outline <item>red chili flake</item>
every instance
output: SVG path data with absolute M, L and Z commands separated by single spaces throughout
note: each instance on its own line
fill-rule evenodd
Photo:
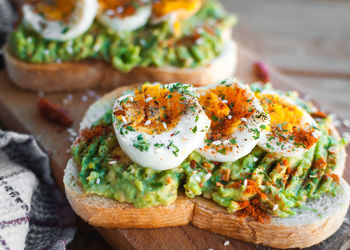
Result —
M 71 126 L 73 122 L 73 120 L 70 115 L 69 112 L 62 108 L 58 105 L 50 102 L 46 99 L 45 98 L 41 98 L 38 103 L 38 107 L 41 114 L 47 119 L 55 122 L 65 126 Z
M 202 187 L 205 185 L 201 182 L 200 184 L 199 182 L 199 186 Z
M 191 160 L 190 162 L 190 166 L 193 170 L 196 166 L 196 161 L 195 160 Z
M 224 185 L 222 183 L 218 182 L 216 182 L 216 186 L 219 187 L 224 187 Z
M 169 185 L 172 181 L 172 179 L 169 175 L 167 178 L 167 182 Z
M 256 62 L 253 67 L 256 75 L 262 82 L 266 83 L 270 81 L 270 76 L 269 71 L 267 67 L 264 63 L 260 62 Z
M 312 117 L 315 118 L 326 118 L 327 116 L 324 112 L 320 111 L 316 111 L 316 112 L 311 114 Z

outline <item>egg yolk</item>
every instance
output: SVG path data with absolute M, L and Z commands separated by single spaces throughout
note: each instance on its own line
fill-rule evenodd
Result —
M 317 142 L 318 138 L 314 137 L 312 134 L 316 129 L 309 124 L 302 124 L 304 113 L 297 105 L 293 105 L 286 101 L 282 98 L 277 95 L 271 94 L 266 94 L 256 93 L 256 97 L 261 100 L 260 101 L 265 111 L 270 115 L 271 119 L 271 133 L 276 136 L 282 141 L 287 139 L 289 140 L 293 140 L 295 145 L 301 145 L 308 149 L 315 143 Z
M 135 14 L 137 7 L 141 7 L 141 6 L 145 5 L 145 1 L 139 1 L 133 0 L 135 1 L 125 0 L 99 0 L 100 6 L 103 11 L 108 11 L 108 15 L 111 16 L 117 16 L 122 18 L 128 16 Z
M 175 127 L 179 122 L 182 116 L 190 110 L 197 109 L 194 97 L 189 99 L 188 99 L 174 88 L 164 88 L 160 85 L 151 85 L 145 84 L 135 90 L 135 96 L 131 97 L 127 97 L 119 103 L 122 105 L 122 110 L 116 110 L 114 114 L 119 121 L 127 121 L 128 125 L 129 126 L 136 130 L 150 134 L 159 134 L 166 131 L 169 131 Z
M 217 140 L 226 138 L 230 136 L 245 125 L 244 119 L 250 118 L 255 113 L 256 109 L 250 105 L 252 96 L 245 90 L 236 86 L 226 85 L 221 85 L 213 89 L 199 90 L 199 101 L 206 114 L 211 120 L 211 125 L 210 132 L 208 135 L 208 139 L 213 140 Z
M 44 16 L 45 19 L 55 21 L 66 21 L 70 17 L 76 6 L 76 0 L 47 0 L 43 1 L 34 0 L 27 2 L 30 4 L 34 4 L 38 13 L 43 16 Z
M 175 14 L 175 18 L 173 26 L 174 32 L 175 34 L 179 35 L 181 32 L 181 26 L 180 21 L 187 19 L 194 15 L 200 8 L 202 4 L 202 0 L 156 0 L 153 4 L 153 14 L 157 17 L 162 17 L 173 13 Z

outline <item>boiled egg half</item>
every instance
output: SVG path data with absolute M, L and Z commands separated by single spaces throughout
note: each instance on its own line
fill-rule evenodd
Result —
M 202 4 L 202 0 L 156 0 L 153 4 L 152 16 L 151 21 L 153 23 L 159 23 L 164 21 L 168 21 L 171 29 L 175 35 L 181 35 L 181 21 L 185 20 L 189 18 L 195 14 L 200 8 Z
M 259 143 L 259 146 L 268 151 L 280 154 L 281 155 L 287 157 L 299 156 L 311 148 L 318 140 L 322 132 L 317 128 L 317 124 L 313 118 L 303 109 L 295 104 L 294 101 L 289 98 L 274 91 L 267 90 L 261 92 L 255 93 L 264 108 L 271 118 L 271 123 L 269 131 L 264 135 Z
M 150 2 L 146 0 L 116 0 L 112 1 L 110 0 L 99 0 L 100 4 L 100 12 L 98 16 L 99 21 L 108 27 L 109 27 L 115 31 L 131 31 L 140 28 L 146 24 L 151 15 L 152 9 Z
M 244 156 L 250 153 L 260 140 L 267 129 L 269 124 L 269 117 L 261 106 L 258 100 L 248 86 L 240 83 L 231 78 L 217 85 L 206 87 L 202 87 L 197 90 L 198 99 L 206 114 L 211 120 L 211 127 L 200 147 L 198 148 L 198 152 L 208 159 L 213 161 L 224 162 L 235 161 Z
M 113 126 L 118 141 L 121 148 L 130 158 L 133 161 L 144 167 L 148 167 L 158 170 L 164 170 L 173 168 L 179 166 L 191 152 L 195 150 L 202 142 L 210 126 L 210 119 L 206 116 L 204 111 L 198 101 L 192 86 L 184 84 L 177 83 L 168 85 L 154 84 L 145 84 L 128 94 L 122 96 L 116 100 L 113 110 Z
M 98 4 L 97 0 L 45 0 L 41 1 L 29 1 L 25 4 L 22 7 L 23 16 L 25 24 L 29 25 L 46 39 L 64 41 L 74 38 L 82 34 L 88 30 L 94 20 L 98 10 Z

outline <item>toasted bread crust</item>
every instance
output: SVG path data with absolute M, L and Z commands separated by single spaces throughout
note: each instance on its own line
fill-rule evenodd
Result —
M 197 85 L 205 85 L 213 82 L 217 82 L 232 75 L 236 67 L 237 55 L 237 48 L 234 41 L 230 39 L 226 44 L 222 53 L 207 66 L 195 68 L 158 67 L 138 67 L 127 73 L 123 73 L 117 70 L 110 65 L 104 62 L 95 60 L 88 61 L 40 64 L 29 63 L 18 59 L 10 53 L 8 46 L 5 50 L 5 59 L 8 74 L 13 83 L 19 87 L 26 90 L 52 92 L 72 91 L 90 88 L 103 87 L 101 88 L 109 89 L 124 85 L 148 81 L 167 83 L 178 82 L 191 83 Z
M 111 199 L 94 195 L 86 195 L 82 188 L 81 184 L 78 177 L 78 172 L 74 162 L 71 160 L 67 167 L 64 181 L 65 185 L 66 195 L 73 209 L 79 216 L 92 225 L 108 228 L 156 228 L 174 226 L 181 226 L 186 225 L 191 221 L 194 204 L 182 194 L 179 194 L 175 202 L 168 206 L 163 205 L 151 208 L 139 209 L 128 203 L 121 203 Z
M 230 237 L 253 243 L 279 248 L 302 248 L 314 245 L 324 240 L 334 233 L 341 225 L 349 206 L 350 194 L 349 187 L 342 178 L 341 183 L 345 194 L 339 194 L 338 199 L 322 198 L 330 204 L 331 209 L 320 207 L 322 218 L 314 211 L 313 218 L 306 223 L 304 219 L 295 219 L 293 224 L 284 218 L 273 217 L 270 222 L 262 223 L 239 217 L 233 213 L 228 213 L 226 209 L 209 200 L 199 197 L 190 200 L 180 193 L 177 200 L 169 206 L 160 206 L 144 209 L 137 209 L 133 205 L 92 194 L 86 194 L 83 190 L 78 175 L 78 167 L 72 159 L 66 166 L 64 181 L 67 197 L 75 212 L 86 221 L 93 225 L 108 228 L 154 228 L 183 225 L 190 223 L 199 228 Z M 101 106 L 106 102 L 118 97 L 122 92 L 130 88 L 122 87 L 109 93 L 91 106 L 93 107 Z M 345 164 L 345 149 L 341 150 L 336 173 L 342 174 Z M 88 126 L 91 122 L 88 116 L 95 116 L 93 110 L 88 110 L 80 126 Z M 334 136 L 340 137 L 334 126 L 331 130 Z

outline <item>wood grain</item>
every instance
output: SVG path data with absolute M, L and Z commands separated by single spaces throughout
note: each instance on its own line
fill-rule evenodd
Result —
M 33 134 L 40 144 L 50 155 L 53 173 L 55 179 L 60 187 L 63 188 L 62 180 L 64 167 L 70 155 L 67 151 L 71 145 L 70 135 L 65 128 L 50 122 L 41 117 L 37 109 L 36 104 L 39 99 L 38 93 L 31 93 L 22 91 L 11 85 L 4 71 L 0 73 L 0 121 L 9 128 L 23 132 Z M 127 249 L 206 249 L 210 248 L 219 249 L 225 248 L 223 244 L 228 238 L 198 229 L 190 225 L 183 227 L 178 227 L 159 229 L 114 229 L 114 230 L 99 228 L 97 230 L 114 248 Z M 252 65 L 257 60 L 256 56 L 240 45 L 237 76 L 248 83 L 257 80 L 253 74 Z M 80 119 L 89 105 L 96 99 L 89 96 L 86 102 L 81 100 L 88 96 L 87 92 L 73 93 L 73 99 L 71 104 L 65 106 L 75 118 L 73 128 L 77 131 Z M 286 90 L 294 89 L 295 83 L 278 72 L 269 65 L 273 82 L 275 87 Z M 343 247 L 349 237 L 348 232 L 348 224 L 344 224 L 342 229 L 330 243 L 324 243 L 328 246 L 337 244 Z M 268 249 L 261 246 L 256 246 L 233 239 L 229 239 L 230 245 L 224 249 Z M 62 100 L 66 98 L 67 94 L 53 94 L 45 97 L 51 101 L 57 103 L 62 103 Z M 346 169 L 345 178 L 350 182 L 350 171 Z M 103 90 L 97 90 L 97 94 L 102 94 Z

